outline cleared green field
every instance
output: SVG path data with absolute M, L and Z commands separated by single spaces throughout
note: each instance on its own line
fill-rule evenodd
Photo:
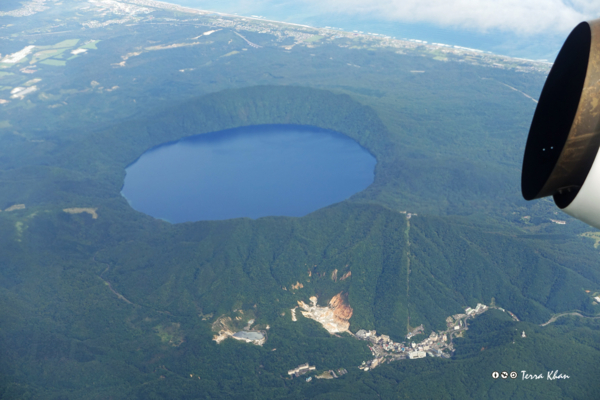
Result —
M 316 42 L 322 39 L 324 37 L 319 35 L 315 35 L 305 40 L 305 42 Z
M 52 48 L 70 48 L 76 46 L 79 41 L 79 39 L 69 39 L 60 42 L 52 46 Z
M 226 54 L 220 57 L 227 57 L 240 53 L 237 51 L 233 51 L 231 52 Z
M 43 63 L 41 64 L 56 66 L 64 66 L 66 65 L 66 61 L 58 60 L 48 59 L 40 62 Z
M 80 48 L 85 49 L 92 49 L 96 50 L 97 49 L 96 44 L 100 42 L 100 40 L 94 40 L 90 42 L 80 47 Z
M 30 86 L 36 84 L 36 83 L 41 81 L 43 79 L 37 78 L 36 78 L 28 81 L 23 84 L 25 86 Z
M 74 47 L 79 41 L 79 39 L 69 39 L 60 42 L 53 45 L 50 45 L 36 46 L 36 50 L 45 50 L 60 49 L 64 49 Z
M 4 76 L 11 75 L 13 75 L 13 73 L 9 72 L 4 72 L 0 71 L 0 78 Z
M 68 49 L 64 48 L 64 49 L 50 50 L 45 50 L 34 54 L 30 63 L 30 64 L 34 64 L 50 58 L 55 57 L 61 54 Z

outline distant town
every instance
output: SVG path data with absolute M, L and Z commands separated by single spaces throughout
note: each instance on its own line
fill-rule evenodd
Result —
M 432 331 L 429 336 L 419 342 L 411 341 L 413 337 L 424 334 L 424 327 L 421 325 L 413 329 L 405 336 L 406 340 L 401 342 L 394 342 L 389 336 L 384 334 L 378 335 L 374 329 L 369 331 L 362 329 L 353 334 L 347 330 L 356 339 L 369 342 L 368 346 L 374 358 L 364 362 L 357 368 L 367 372 L 383 364 L 399 360 L 424 358 L 428 356 L 433 357 L 450 358 L 455 350 L 452 338 L 462 337 L 468 329 L 468 322 L 490 309 L 495 309 L 509 314 L 514 321 L 520 321 L 515 314 L 502 308 L 493 305 L 489 306 L 479 303 L 475 308 L 467 307 L 464 313 L 456 314 L 446 318 L 446 330 L 436 332 Z M 307 363 L 286 372 L 291 377 L 298 377 L 316 370 L 316 366 L 311 366 Z M 332 370 L 315 377 L 321 379 L 337 378 L 348 371 L 339 369 L 337 374 Z M 526 334 L 523 330 L 521 337 L 526 339 Z M 310 381 L 312 376 L 305 380 Z
M 304 25 L 267 20 L 260 16 L 244 16 L 200 10 L 151 0 L 124 0 L 123 3 L 135 4 L 141 6 L 157 8 L 208 16 L 209 26 L 277 35 L 280 40 L 290 37 L 294 38 L 295 43 L 291 45 L 281 46 L 290 51 L 295 45 L 304 45 L 310 47 L 316 46 L 320 43 L 331 42 L 341 39 L 352 39 L 355 43 L 339 43 L 339 47 L 364 48 L 372 47 L 395 49 L 401 53 L 405 50 L 423 50 L 435 59 L 442 61 L 448 61 L 450 56 L 458 57 L 460 62 L 464 62 L 475 65 L 482 65 L 494 68 L 509 69 L 525 72 L 538 72 L 547 73 L 553 63 L 498 55 L 485 51 L 459 46 L 440 43 L 429 43 L 425 41 L 415 39 L 397 38 L 377 33 L 357 31 L 349 32 L 334 27 L 325 27 L 321 28 Z M 98 2 L 108 2 L 108 0 L 98 0 Z
M 291 37 L 295 43 L 279 45 L 285 50 L 291 51 L 295 46 L 315 47 L 327 43 L 346 48 L 367 49 L 388 49 L 401 54 L 415 51 L 439 61 L 451 61 L 502 69 L 509 69 L 524 72 L 535 72 L 548 73 L 552 63 L 541 60 L 532 60 L 498 55 L 482 50 L 441 43 L 430 43 L 422 40 L 406 38 L 397 38 L 373 32 L 354 31 L 350 32 L 333 27 L 318 27 L 268 20 L 260 16 L 244 16 L 197 9 L 151 0 L 93 0 L 82 3 L 77 10 L 81 12 L 94 11 L 94 18 L 103 17 L 103 20 L 87 20 L 84 15 L 79 16 L 81 26 L 90 29 L 95 29 L 117 24 L 167 24 L 171 25 L 186 24 L 202 25 L 211 28 L 230 28 L 235 30 L 275 35 L 280 43 Z M 30 0 L 23 3 L 21 8 L 12 11 L 0 12 L 0 16 L 26 17 L 51 8 L 56 4 L 45 0 Z M 36 28 L 27 34 L 44 34 L 57 33 L 54 29 L 64 29 L 65 22 L 58 21 L 56 25 Z M 151 14 L 158 10 L 164 10 L 189 15 L 183 18 L 157 18 Z M 240 35 L 251 47 L 261 47 Z M 425 71 L 412 71 L 416 73 Z
M 384 363 L 399 360 L 425 358 L 426 356 L 437 357 L 450 358 L 453 351 L 454 353 L 453 337 L 457 337 L 462 336 L 464 331 L 468 330 L 468 319 L 476 317 L 489 309 L 489 307 L 483 304 L 479 304 L 474 308 L 466 308 L 465 313 L 449 316 L 446 320 L 447 329 L 443 331 L 433 332 L 425 339 L 417 343 L 409 339 L 424 333 L 424 327 L 421 325 L 410 332 L 406 335 L 406 341 L 400 343 L 392 341 L 388 335 L 377 335 L 376 331 L 359 330 L 354 336 L 358 339 L 370 342 L 369 347 L 374 357 L 372 360 L 365 361 L 357 368 L 367 371 L 371 370 Z M 512 317 L 515 314 L 510 313 Z

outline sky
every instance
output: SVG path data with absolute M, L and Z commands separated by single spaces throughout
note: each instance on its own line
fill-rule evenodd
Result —
M 385 0 L 167 0 L 162 1 L 201 9 L 246 15 L 259 15 L 268 19 L 305 24 L 318 27 L 333 26 L 349 31 L 356 30 L 390 35 L 399 38 L 417 39 L 476 48 L 510 56 L 553 61 L 561 46 L 571 30 L 581 21 L 600 18 L 600 0 Z

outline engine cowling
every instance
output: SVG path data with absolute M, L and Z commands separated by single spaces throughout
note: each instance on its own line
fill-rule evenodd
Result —
M 523 163 L 521 184 L 523 196 L 527 201 L 552 195 L 557 206 L 566 213 L 595 227 L 600 229 L 600 161 L 598 155 L 600 144 L 600 19 L 579 24 L 570 34 L 561 49 L 544 85 L 533 119 L 527 141 Z

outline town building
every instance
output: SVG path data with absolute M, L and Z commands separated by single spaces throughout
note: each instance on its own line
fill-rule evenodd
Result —
M 408 354 L 410 359 L 422 358 L 426 357 L 426 352 L 422 351 L 412 351 L 414 352 L 409 352 L 409 354 Z
M 367 339 L 369 335 L 367 331 L 363 329 L 359 329 L 361 330 L 357 331 L 355 335 L 358 339 L 365 340 Z
M 288 375 L 299 376 L 311 371 L 315 370 L 316 368 L 315 366 L 311 366 L 307 363 L 301 365 L 294 369 L 288 371 Z

